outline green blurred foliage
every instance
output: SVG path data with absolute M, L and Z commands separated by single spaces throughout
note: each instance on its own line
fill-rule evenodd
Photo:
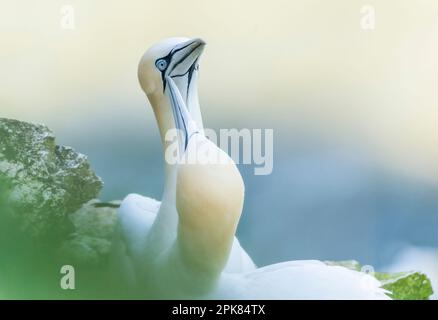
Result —
M 433 291 L 430 279 L 428 279 L 426 275 L 420 272 L 404 272 L 395 274 L 381 273 L 376 273 L 375 277 L 382 282 L 384 288 L 391 292 L 390 296 L 394 299 L 399 300 L 428 300 L 433 293 Z
M 413 271 L 411 272 L 402 272 L 394 274 L 379 272 L 373 272 L 372 275 L 382 283 L 382 287 L 390 292 L 391 297 L 396 300 L 428 300 L 433 293 L 432 285 L 430 280 L 426 275 L 419 271 Z M 326 261 L 326 264 L 341 266 L 357 271 L 362 271 L 363 267 L 360 263 L 354 260 L 347 260 L 345 261 Z

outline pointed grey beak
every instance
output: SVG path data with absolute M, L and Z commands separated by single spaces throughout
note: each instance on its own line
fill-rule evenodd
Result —
M 184 101 L 175 83 L 171 77 L 167 75 L 166 80 L 168 84 L 168 88 L 169 96 L 171 104 L 175 123 L 175 127 L 178 131 L 179 155 L 181 157 L 187 149 L 188 143 L 190 139 L 194 134 L 199 133 L 196 123 L 192 118 Z
M 168 92 L 172 108 L 176 129 L 178 130 L 179 150 L 180 157 L 182 156 L 187 147 L 190 137 L 199 132 L 195 122 L 192 118 L 188 110 L 188 108 L 177 86 L 173 80 L 173 78 L 183 76 L 189 73 L 189 79 L 197 63 L 197 62 L 204 49 L 205 43 L 202 39 L 196 38 L 180 44 L 172 49 L 170 53 L 171 57 L 171 62 L 167 69 L 168 70 L 164 76 L 164 83 L 168 85 Z
M 196 38 L 180 44 L 171 50 L 172 62 L 167 69 L 169 69 L 168 76 L 173 77 L 183 76 L 189 72 L 191 68 L 193 68 L 202 53 L 206 43 L 202 39 Z

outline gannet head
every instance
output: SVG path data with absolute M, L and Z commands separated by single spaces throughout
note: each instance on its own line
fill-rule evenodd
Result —
M 177 86 L 183 99 L 187 104 L 190 88 L 193 84 L 194 76 L 198 69 L 198 60 L 203 51 L 205 45 L 204 41 L 198 38 L 193 39 L 178 37 L 176 38 L 168 38 L 157 43 L 147 50 L 141 59 L 138 68 L 138 77 L 142 88 L 149 98 L 156 99 L 164 95 L 168 86 L 168 78 L 171 78 Z
M 186 145 L 191 132 L 202 132 L 203 126 L 199 106 L 197 94 L 197 74 L 199 58 L 203 51 L 205 45 L 204 41 L 198 38 L 191 39 L 185 38 L 170 38 L 161 41 L 149 48 L 142 57 L 138 69 L 138 75 L 141 86 L 148 98 L 153 108 L 159 126 L 162 139 L 167 146 L 166 136 L 170 129 L 174 128 L 178 129 L 178 134 L 183 136 L 179 141 L 180 144 Z

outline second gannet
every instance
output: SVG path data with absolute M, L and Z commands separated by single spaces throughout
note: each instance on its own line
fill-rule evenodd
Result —
M 337 266 L 329 266 L 319 261 L 293 261 L 276 264 L 256 269 L 250 268 L 233 273 L 225 271 L 227 263 L 232 256 L 235 231 L 242 211 L 244 196 L 244 182 L 232 159 L 204 136 L 196 115 L 190 108 L 190 101 L 184 91 L 190 96 L 191 85 L 190 80 L 177 84 L 176 78 L 190 74 L 190 65 L 197 60 L 203 45 L 202 40 L 196 39 L 167 49 L 163 54 L 162 46 L 148 51 L 140 64 L 140 82 L 152 105 L 159 125 L 164 148 L 170 144 L 163 138 L 168 129 L 177 128 L 182 133 L 178 135 L 178 162 L 172 166 L 166 165 L 166 189 L 157 217 L 155 203 L 146 202 L 142 211 L 133 210 L 130 206 L 135 199 L 128 201 L 120 210 L 121 226 L 131 252 L 135 258 L 135 266 L 139 288 L 153 297 L 176 298 L 251 299 L 389 299 L 380 282 L 370 275 Z M 164 205 L 167 209 L 161 215 Z M 137 207 L 144 206 L 140 202 Z

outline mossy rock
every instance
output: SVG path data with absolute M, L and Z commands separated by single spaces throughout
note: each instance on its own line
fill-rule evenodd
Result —
M 86 156 L 76 152 L 70 147 L 56 145 L 54 134 L 46 126 L 8 119 L 0 118 L 0 183 L 4 197 L 0 201 L 0 215 L 10 214 L 18 221 L 20 228 L 28 234 L 42 238 L 47 237 L 53 238 L 60 235 L 64 235 L 73 227 L 67 215 L 76 211 L 85 203 L 97 197 L 103 185 L 102 181 L 92 170 Z
M 433 291 L 430 279 L 423 273 L 419 271 L 403 272 L 392 274 L 393 273 L 374 272 L 374 270 L 368 266 L 363 266 L 358 262 L 354 260 L 347 260 L 343 261 L 326 261 L 325 264 L 332 265 L 342 266 L 352 270 L 368 273 L 372 275 L 382 283 L 382 287 L 390 292 L 389 296 L 396 300 L 428 300 L 433 293 Z

